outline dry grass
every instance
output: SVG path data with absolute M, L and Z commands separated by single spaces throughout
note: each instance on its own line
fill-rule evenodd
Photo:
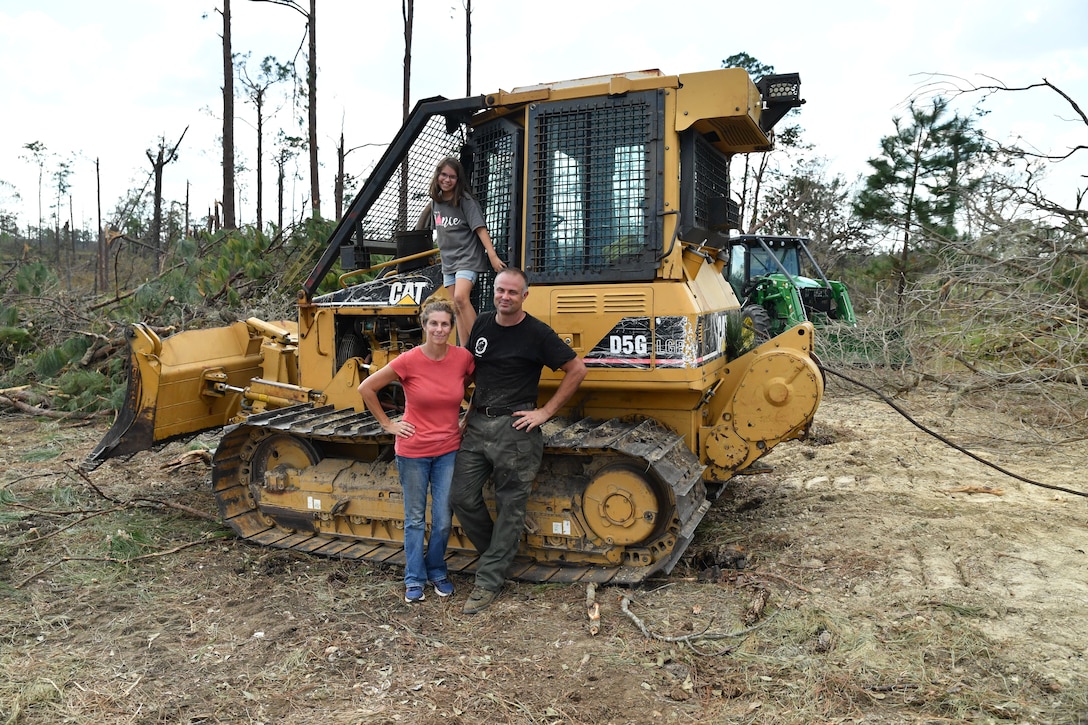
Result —
M 773 473 L 742 477 L 702 523 L 691 556 L 669 577 L 636 590 L 598 589 L 602 630 L 589 636 L 583 586 L 512 584 L 493 607 L 472 618 L 459 613 L 469 582 L 460 578 L 453 602 L 432 597 L 412 608 L 401 602 L 400 572 L 255 547 L 221 536 L 219 524 L 164 510 L 125 507 L 60 530 L 82 516 L 41 513 L 110 508 L 70 469 L 101 431 L 90 428 L 40 430 L 34 421 L 0 417 L 0 591 L 0 723 L 519 723 L 895 723 L 1072 723 L 1088 721 L 1088 668 L 1074 653 L 1088 643 L 1083 606 L 1083 501 L 1059 504 L 1016 485 L 999 502 L 942 493 L 950 467 L 962 481 L 970 469 L 892 422 L 854 400 L 825 408 L 839 417 L 819 423 L 811 441 L 772 453 Z M 192 466 L 168 474 L 157 467 L 178 453 L 168 450 L 109 465 L 92 474 L 95 485 L 118 501 L 140 494 L 214 512 L 204 469 Z M 748 568 L 699 581 L 707 553 L 724 547 L 745 550 Z M 700 639 L 695 634 L 745 631 L 745 614 L 758 587 L 770 592 L 763 618 L 740 638 Z M 631 598 L 631 609 L 653 633 L 688 641 L 647 640 L 619 608 L 622 594 Z M 1032 457 L 1034 464 L 1056 463 L 1053 476 L 1082 464 L 1064 455 Z M 105 561 L 162 552 L 191 541 L 191 548 L 127 565 Z M 58 431 L 70 438 L 60 456 L 38 456 Z M 1023 589 L 1034 571 L 1045 574 L 1046 597 Z M 1063 549 L 1045 553 L 1030 548 L 1042 533 Z

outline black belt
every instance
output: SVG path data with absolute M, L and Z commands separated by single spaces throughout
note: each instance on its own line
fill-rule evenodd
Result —
M 510 416 L 517 410 L 530 410 L 535 408 L 535 403 L 527 403 L 527 404 L 510 407 L 476 406 L 474 410 L 488 417 L 497 417 Z

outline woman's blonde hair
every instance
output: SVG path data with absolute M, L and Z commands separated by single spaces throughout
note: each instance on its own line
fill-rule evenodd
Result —
M 423 327 L 425 327 L 430 316 L 436 312 L 445 312 L 449 314 L 451 319 L 451 323 L 455 322 L 455 314 L 453 306 L 447 301 L 442 299 L 436 299 L 426 303 L 422 309 L 420 316 L 420 320 Z

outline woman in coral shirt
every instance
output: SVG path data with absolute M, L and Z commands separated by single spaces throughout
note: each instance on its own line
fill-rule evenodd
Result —
M 438 300 L 425 304 L 421 316 L 426 341 L 421 345 L 397 356 L 389 364 L 368 376 L 357 388 L 367 407 L 386 431 L 394 436 L 396 459 L 404 502 L 405 602 L 410 603 L 424 600 L 424 587 L 429 581 L 440 598 L 453 595 L 454 588 L 448 577 L 445 555 L 452 524 L 452 513 L 449 495 L 455 459 L 461 440 L 460 413 L 466 387 L 474 371 L 474 358 L 468 350 L 448 343 L 455 324 L 453 307 L 447 301 Z M 405 396 L 404 415 L 396 421 L 390 419 L 377 398 L 377 392 L 397 380 L 402 384 Z M 427 490 L 431 496 L 431 531 L 429 539 L 425 541 Z

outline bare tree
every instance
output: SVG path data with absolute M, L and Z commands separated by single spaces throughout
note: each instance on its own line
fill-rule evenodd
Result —
M 406 121 L 410 112 L 410 92 L 412 39 L 414 20 L 414 0 L 402 0 L 402 13 L 404 38 L 403 82 L 402 89 L 402 121 Z M 407 229 L 408 186 L 409 172 L 407 156 L 402 163 L 399 191 L 399 229 Z
M 275 158 L 277 169 L 277 232 L 282 232 L 284 225 L 283 219 L 286 169 L 288 162 L 297 157 L 300 150 L 304 144 L 303 140 L 298 137 L 287 136 L 280 130 L 278 138 L 278 148 Z
M 316 18 L 316 0 L 310 0 L 308 12 L 296 0 L 251 0 L 255 2 L 266 2 L 291 8 L 306 18 L 307 24 L 308 51 L 307 72 L 308 144 L 309 148 L 311 201 L 314 218 L 320 218 L 320 197 L 317 130 L 317 99 Z
M 981 94 L 984 98 L 997 93 L 1029 93 L 1039 89 L 1045 89 L 1059 96 L 1069 107 L 1088 132 L 1088 115 L 1074 98 L 1044 77 L 1040 82 L 1019 86 L 1010 86 L 996 80 L 988 84 L 977 84 L 955 76 L 944 74 L 929 74 L 933 81 L 922 86 L 917 96 L 933 93 L 944 94 L 952 97 L 969 94 Z M 1063 162 L 1079 153 L 1088 151 L 1088 143 L 1074 144 L 1063 151 L 1050 153 L 1040 151 L 1033 145 L 1008 144 L 992 138 L 988 141 L 1001 152 L 1007 154 L 1009 158 L 1018 160 L 1057 163 Z M 1048 211 L 1064 214 L 1071 212 L 1080 212 L 1083 218 L 1088 218 L 1088 211 L 1082 210 L 1088 191 L 1088 186 L 1076 189 L 1073 210 L 1047 202 Z M 1081 174 L 1081 178 L 1088 182 L 1088 174 Z M 1045 200 L 1035 197 L 1041 203 Z
M 337 222 L 342 218 L 345 189 L 348 183 L 353 180 L 352 176 L 345 171 L 345 164 L 346 156 L 355 150 L 372 146 L 378 146 L 383 144 L 363 144 L 350 148 L 345 148 L 345 139 L 342 125 L 337 151 L 337 173 L 335 181 L 335 192 L 334 196 Z
M 108 257 L 105 230 L 102 222 L 100 165 L 98 157 L 95 161 L 96 177 L 96 196 L 98 227 L 95 284 L 94 290 L 96 294 L 100 291 L 105 292 L 108 285 L 108 266 L 107 261 Z
M 223 0 L 225 6 L 221 12 L 223 19 L 222 47 L 223 57 L 223 158 L 222 164 L 223 176 L 223 189 L 222 202 L 224 227 L 230 229 L 236 228 L 235 196 L 234 135 L 233 125 L 234 117 L 234 71 L 231 41 L 231 25 L 230 0 Z
M 57 166 L 52 175 L 56 194 L 56 203 L 54 207 L 54 261 L 59 267 L 61 260 L 62 238 L 61 229 L 62 205 L 63 197 L 68 194 L 70 187 L 69 178 L 72 172 L 70 161 L 61 159 L 57 161 Z
M 23 148 L 29 152 L 29 156 L 25 155 L 21 156 L 24 160 L 32 160 L 38 168 L 39 172 L 38 183 L 38 209 L 39 213 L 38 222 L 38 252 L 40 257 L 43 252 L 42 228 L 43 224 L 42 203 L 42 184 L 44 173 L 44 169 L 47 157 L 47 149 L 44 143 L 37 141 L 24 144 Z
M 244 60 L 239 67 L 240 79 L 250 100 L 255 106 L 257 117 L 257 160 L 256 164 L 257 186 L 256 224 L 258 231 L 263 232 L 263 169 L 264 151 L 263 134 L 265 94 L 271 86 L 288 78 L 292 72 L 290 66 L 279 63 L 273 56 L 267 56 L 261 62 L 255 79 L 250 77 Z
M 153 215 L 152 226 L 150 230 L 150 242 L 156 254 L 161 269 L 165 259 L 165 251 L 162 244 L 161 234 L 162 222 L 162 182 L 164 166 L 177 159 L 177 151 L 188 129 L 188 125 L 174 146 L 167 152 L 166 147 L 165 137 L 160 137 L 157 152 L 153 157 L 151 150 L 145 152 L 152 165 L 154 180 L 153 203 Z
M 337 148 L 337 171 L 334 182 L 334 194 L 335 218 L 338 222 L 342 216 L 345 181 L 345 160 L 346 154 L 343 127 L 341 127 L 341 131 Z
M 466 31 L 466 97 L 471 96 L 471 76 L 472 56 L 471 39 L 472 35 L 471 28 L 471 24 L 472 4 L 471 0 L 464 0 Z

